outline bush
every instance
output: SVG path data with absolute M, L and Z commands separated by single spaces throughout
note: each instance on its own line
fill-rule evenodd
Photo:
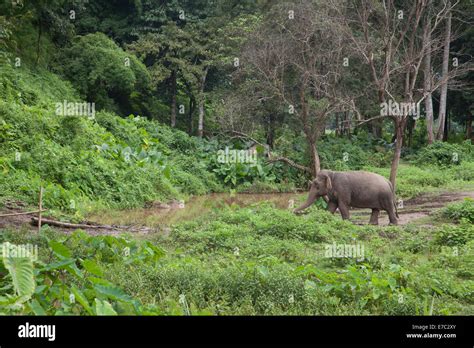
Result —
M 17 257 L 4 254 L 6 247 L 0 249 L 0 272 L 4 275 L 0 280 L 0 313 L 12 315 L 64 315 L 68 314 L 81 315 L 136 315 L 161 314 L 156 306 L 144 306 L 131 296 L 104 278 L 106 266 L 118 261 L 123 261 L 123 250 L 127 247 L 129 252 L 126 261 L 131 269 L 145 263 L 155 264 L 165 254 L 163 250 L 149 242 L 139 243 L 120 237 L 91 237 L 78 231 L 68 238 L 53 233 L 49 234 L 42 229 L 42 235 L 26 239 L 30 243 L 40 244 L 42 253 L 31 257 Z M 10 242 L 16 239 L 2 233 L 0 237 L 0 242 L 8 242 L 8 249 L 15 251 L 26 250 L 22 244 L 17 245 Z M 84 252 L 83 259 L 77 255 Z M 69 300 L 72 293 L 75 301 Z
M 442 210 L 442 215 L 447 218 L 459 222 L 462 220 L 466 220 L 467 222 L 474 223 L 474 200 L 471 198 L 466 198 L 461 202 L 450 204 Z
M 418 153 L 410 158 L 415 164 L 435 164 L 439 166 L 452 166 L 461 164 L 464 161 L 474 161 L 474 147 L 469 141 L 465 141 L 462 145 L 452 144 L 445 142 L 434 142 L 434 143 L 422 148 Z
M 464 161 L 458 166 L 452 168 L 450 173 L 455 180 L 472 181 L 474 181 L 474 161 L 470 162 L 468 162 Z
M 440 245 L 453 246 L 461 246 L 474 239 L 474 225 L 466 221 L 458 225 L 444 225 L 440 230 L 436 232 L 435 237 L 435 243 Z
M 371 136 L 357 136 L 353 135 L 351 139 L 339 137 L 326 136 L 319 144 L 319 152 L 321 159 L 321 164 L 322 168 L 340 171 L 349 170 L 359 170 L 366 166 L 384 166 L 390 163 L 392 154 L 387 145 L 380 140 L 373 139 Z

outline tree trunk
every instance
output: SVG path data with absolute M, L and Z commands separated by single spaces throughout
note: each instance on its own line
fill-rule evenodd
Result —
M 177 100 L 176 102 L 177 96 L 177 75 L 175 70 L 173 70 L 170 77 L 170 84 L 171 98 L 170 102 L 171 114 L 171 127 L 175 127 L 176 125 L 176 106 Z
M 318 152 L 316 146 L 315 141 L 311 138 L 313 137 L 308 137 L 310 138 L 307 138 L 310 155 L 310 162 L 311 160 L 310 168 L 313 178 L 315 178 L 320 170 L 320 160 Z
M 382 126 L 383 124 L 381 119 L 377 119 L 372 122 L 372 133 L 375 137 L 379 139 L 382 138 L 382 133 L 383 135 L 382 128 L 383 130 Z
M 349 139 L 351 136 L 351 114 L 348 112 L 346 112 L 346 125 L 345 125 L 347 128 L 347 135 Z
M 396 138 L 394 155 L 392 161 L 391 166 L 390 177 L 390 181 L 395 192 L 396 177 L 400 159 L 402 146 L 403 144 L 403 140 L 404 130 L 406 122 L 406 116 L 401 119 L 396 118 L 395 123 L 395 136 Z
M 204 114 L 204 102 L 203 100 L 199 102 L 199 109 L 198 128 L 198 137 L 202 137 L 203 136 L 203 132 Z
M 377 119 L 369 123 L 372 128 L 371 129 L 371 133 L 377 138 L 382 138 L 383 134 L 383 120 L 381 119 Z M 378 92 L 378 99 L 380 103 L 386 102 L 385 101 L 385 89 L 379 87 Z
M 446 111 L 447 89 L 447 82 L 449 63 L 449 53 L 451 37 L 451 12 L 449 12 L 447 19 L 446 26 L 444 47 L 442 67 L 442 78 L 444 81 L 441 86 L 440 98 L 439 111 L 439 121 L 437 135 L 437 140 L 441 140 L 443 139 L 446 120 Z M 447 5 L 449 8 L 451 5 L 450 0 Z
M 416 121 L 411 118 L 410 118 L 408 122 L 408 147 L 410 147 L 412 146 L 413 136 L 413 131 L 416 125 Z
M 198 137 L 202 137 L 203 135 L 204 115 L 204 101 L 205 103 L 204 90 L 205 84 L 208 70 L 209 66 L 206 66 L 203 72 L 203 74 L 201 78 L 200 93 L 199 100 L 199 104 L 198 108 L 199 108 L 198 129 Z
M 449 132 L 451 127 L 451 118 L 449 114 L 447 112 L 446 114 L 446 118 L 444 131 L 443 136 L 443 141 L 447 141 L 448 139 Z
M 474 144 L 474 140 L 472 136 L 472 126 L 473 116 L 471 112 L 469 111 L 467 112 L 466 129 L 466 135 L 465 139 L 470 139 L 472 144 L 473 142 Z
M 192 135 L 194 131 L 193 122 L 193 115 L 195 106 L 195 102 L 193 97 L 190 97 L 189 102 L 188 121 L 188 134 L 191 135 Z
M 269 144 L 270 149 L 272 149 L 274 148 L 274 144 L 275 124 L 275 118 L 273 114 L 274 113 L 270 113 L 268 117 L 268 121 L 266 139 L 268 146 Z
M 426 25 L 427 35 L 424 36 L 424 45 L 428 47 L 424 59 L 424 88 L 426 95 L 424 102 L 425 103 L 426 121 L 427 130 L 428 138 L 428 144 L 432 144 L 434 140 L 433 125 L 433 106 L 431 89 L 432 87 L 431 61 L 431 29 L 431 22 L 428 18 Z
M 40 43 L 42 35 L 42 21 L 39 17 L 38 20 L 38 31 L 37 42 L 36 53 L 36 57 L 35 66 L 38 66 L 40 57 L 41 43 Z

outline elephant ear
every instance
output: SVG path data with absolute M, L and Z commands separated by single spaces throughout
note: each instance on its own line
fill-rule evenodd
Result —
M 325 180 L 327 190 L 331 190 L 332 188 L 332 183 L 330 177 L 327 174 L 323 175 L 323 176 Z

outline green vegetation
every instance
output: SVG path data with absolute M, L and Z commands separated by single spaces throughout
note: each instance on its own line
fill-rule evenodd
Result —
M 474 161 L 474 148 L 470 141 L 466 141 L 460 145 L 440 142 L 436 142 L 425 147 L 419 150 L 416 154 L 411 156 L 416 164 L 423 165 L 432 165 L 434 164 L 440 166 L 455 166 L 460 164 L 464 161 Z
M 449 205 L 443 209 L 442 214 L 445 217 L 458 222 L 465 220 L 465 221 L 470 223 L 474 223 L 474 200 L 470 198 L 465 198 L 463 202 L 455 203 Z
M 466 2 L 453 3 L 454 9 L 436 1 L 397 3 L 397 12 L 406 13 L 404 26 L 385 18 L 395 18 L 394 8 L 369 2 L 356 13 L 351 2 L 303 1 L 166 1 L 51 0 L 0 2 L 0 216 L 0 253 L 0 314 L 78 315 L 474 315 L 474 201 L 470 198 L 444 206 L 440 193 L 469 197 L 474 190 L 473 89 L 451 89 L 472 82 L 473 30 L 469 23 L 474 7 Z M 320 197 L 306 215 L 295 215 L 289 210 L 265 202 L 243 207 L 226 203 L 209 213 L 216 193 L 272 193 L 287 200 L 281 193 L 304 190 L 320 169 L 373 171 L 391 179 L 398 200 L 413 202 L 406 215 L 429 212 L 413 224 L 409 218 L 399 226 L 360 226 L 324 211 L 327 205 Z M 44 224 L 37 235 L 28 224 L 30 216 L 10 214 L 37 209 L 40 187 L 45 218 L 78 223 L 107 217 L 152 214 L 150 226 L 164 233 L 105 235 L 76 230 L 70 234 Z M 168 226 L 158 214 L 178 200 L 187 200 L 202 194 L 190 220 Z M 399 110 L 383 116 L 384 103 L 397 104 L 407 102 L 416 106 L 422 115 Z M 245 151 L 249 159 L 257 152 L 256 160 L 220 160 L 219 151 Z M 333 255 L 340 246 L 361 255 Z M 445 38 L 452 16 L 456 34 Z M 450 42 L 449 56 L 443 55 L 444 42 Z M 457 58 L 455 70 L 446 59 Z
M 397 195 L 404 198 L 411 198 L 427 192 L 439 191 L 447 188 L 460 189 L 472 189 L 473 179 L 474 162 L 465 162 L 457 166 L 451 168 L 435 166 L 435 165 L 418 166 L 407 163 L 400 165 L 399 172 L 399 177 L 396 189 Z M 388 178 L 390 170 L 389 168 L 379 168 L 370 166 L 363 169 L 383 175 Z
M 61 102 L 60 96 L 70 96 L 70 100 L 79 100 L 69 85 L 55 76 L 44 71 L 38 76 L 27 70 L 15 70 L 7 66 L 2 68 L 2 99 L 0 103 L 2 129 L 0 167 L 3 174 L 0 183 L 3 201 L 12 197 L 34 205 L 37 201 L 37 193 L 41 184 L 45 189 L 45 205 L 65 212 L 82 214 L 97 206 L 124 208 L 141 206 L 148 201 L 178 198 L 188 195 L 222 191 L 225 183 L 232 187 L 239 183 L 251 184 L 259 181 L 278 182 L 272 172 L 273 165 L 264 165 L 261 159 L 255 164 L 230 164 L 221 167 L 217 161 L 217 151 L 223 148 L 224 144 L 191 137 L 183 132 L 139 116 L 120 117 L 110 112 L 99 111 L 92 120 L 85 117 L 63 116 L 55 114 L 55 101 Z M 233 146 L 230 142 L 224 146 Z
M 153 237 L 145 241 L 132 236 L 88 236 L 82 231 L 66 237 L 45 226 L 38 237 L 8 229 L 1 231 L 2 242 L 39 245 L 40 260 L 3 257 L 0 302 L 3 314 L 149 315 L 154 314 L 292 314 L 327 315 L 380 314 L 405 315 L 438 314 L 473 314 L 474 280 L 469 259 L 473 247 L 472 200 L 447 206 L 443 215 L 462 224 L 439 226 L 428 234 L 423 228 L 380 228 L 355 226 L 316 208 L 304 218 L 264 205 L 235 210 L 231 209 L 176 226 L 168 239 Z M 80 100 L 68 83 L 46 71 L 35 72 L 2 67 L 2 134 L 0 163 L 3 174 L 0 183 L 2 201 L 16 199 L 35 205 L 39 186 L 44 186 L 44 205 L 53 209 L 52 215 L 66 215 L 75 220 L 96 209 L 141 207 L 146 201 L 163 200 L 232 189 L 250 192 L 274 192 L 293 189 L 304 177 L 279 163 L 267 164 L 260 158 L 256 164 L 231 163 L 223 165 L 217 162 L 218 149 L 243 147 L 246 143 L 198 139 L 159 123 L 139 116 L 120 117 L 111 112 L 99 111 L 94 118 L 61 117 L 54 113 L 56 99 Z M 455 147 L 449 144 L 430 147 L 400 167 L 397 194 L 405 199 L 451 186 L 470 187 L 473 179 L 472 145 L 466 143 Z M 349 140 L 327 135 L 321 144 L 322 165 L 336 170 L 365 169 L 387 176 L 390 151 L 380 142 L 364 142 L 361 136 Z M 346 258 L 324 258 L 325 246 L 332 243 L 364 245 L 364 260 Z M 455 165 L 444 161 L 452 151 L 459 151 L 461 161 Z M 438 156 L 442 162 L 429 160 L 430 166 L 418 167 L 424 156 Z M 428 270 L 436 267 L 439 271 L 433 277 Z M 339 158 L 345 151 L 349 159 Z
M 55 110 L 55 101 L 67 100 L 80 100 L 70 85 L 52 74 L 42 70 L 39 74 L 25 69 L 17 70 L 4 65 L 2 69 L 2 85 L 0 105 L 2 129 L 0 167 L 3 174 L 0 183 L 3 201 L 9 198 L 19 199 L 35 205 L 40 184 L 45 188 L 45 206 L 80 216 L 97 207 L 126 208 L 143 206 L 146 201 L 163 200 L 220 191 L 237 186 L 238 191 L 265 192 L 293 189 L 304 180 L 304 176 L 280 163 L 266 164 L 261 148 L 257 164 L 234 163 L 220 164 L 217 160 L 217 151 L 226 147 L 241 149 L 245 143 L 209 141 L 192 137 L 183 132 L 139 116 L 120 117 L 110 112 L 98 111 L 94 118 L 56 115 Z M 400 171 L 401 175 L 396 192 L 404 198 L 412 197 L 432 188 L 440 188 L 457 181 L 462 186 L 473 180 L 473 163 L 467 155 L 474 152 L 471 144 L 464 143 L 463 147 L 456 147 L 463 161 L 451 168 L 401 166 Z M 363 145 L 362 138 L 353 137 L 353 142 L 328 135 L 321 145 L 322 165 L 335 170 L 367 169 L 388 176 L 388 170 L 377 166 L 387 163 L 389 152 L 377 143 Z M 447 144 L 444 153 L 450 153 L 452 145 Z
M 59 73 L 71 81 L 84 100 L 94 100 L 99 109 L 105 108 L 111 110 L 129 109 L 136 112 L 140 110 L 134 103 L 146 89 L 151 80 L 146 67 L 133 55 L 125 52 L 103 33 L 96 33 L 79 37 L 66 49 L 62 50 L 56 59 L 61 64 L 55 64 Z M 126 104 L 115 109 L 115 100 Z
M 38 261 L 12 268 L 10 259 L 4 257 L 1 272 L 8 272 L 1 282 L 3 313 L 68 314 L 98 315 L 103 314 L 195 314 L 253 314 L 353 315 L 358 314 L 425 315 L 474 314 L 472 256 L 474 245 L 474 225 L 468 224 L 439 226 L 435 229 L 357 226 L 317 209 L 303 217 L 294 216 L 291 212 L 278 210 L 266 203 L 240 209 L 227 209 L 175 227 L 168 238 L 153 237 L 139 240 L 132 236 L 90 236 L 80 231 L 68 236 L 55 233 L 45 226 L 40 236 L 10 231 L 3 234 L 2 238 L 16 244 L 38 244 L 40 257 Z M 360 245 L 364 253 L 356 258 L 327 258 L 327 246 L 336 245 Z M 75 301 L 69 301 L 72 293 Z

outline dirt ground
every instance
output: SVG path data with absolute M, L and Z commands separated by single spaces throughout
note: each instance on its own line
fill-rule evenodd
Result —
M 467 197 L 474 198 L 474 192 L 470 191 L 462 192 L 447 192 L 435 194 L 426 194 L 403 202 L 403 208 L 398 208 L 399 220 L 399 225 L 405 225 L 429 216 L 435 211 L 443 207 L 452 202 L 460 201 Z M 107 228 L 96 229 L 92 228 L 82 228 L 88 233 L 94 235 L 102 234 L 115 235 L 125 232 L 144 234 L 155 232 L 161 233 L 167 235 L 171 230 L 167 227 L 155 227 L 140 231 L 140 226 L 118 226 L 112 225 Z M 8 227 L 19 228 L 26 228 L 36 232 L 37 228 L 31 224 L 31 216 L 37 216 L 36 215 L 21 215 L 4 217 L 0 217 L 0 229 Z M 363 225 L 368 223 L 371 213 L 370 209 L 352 209 L 350 219 L 353 223 Z M 0 210 L 0 215 L 24 211 L 24 205 L 20 202 L 8 202 L 4 208 Z M 386 213 L 382 211 L 379 218 L 379 225 L 389 225 L 388 217 Z M 55 228 L 69 234 L 73 229 L 68 228 L 59 228 Z M 429 221 L 423 224 L 430 225 Z

